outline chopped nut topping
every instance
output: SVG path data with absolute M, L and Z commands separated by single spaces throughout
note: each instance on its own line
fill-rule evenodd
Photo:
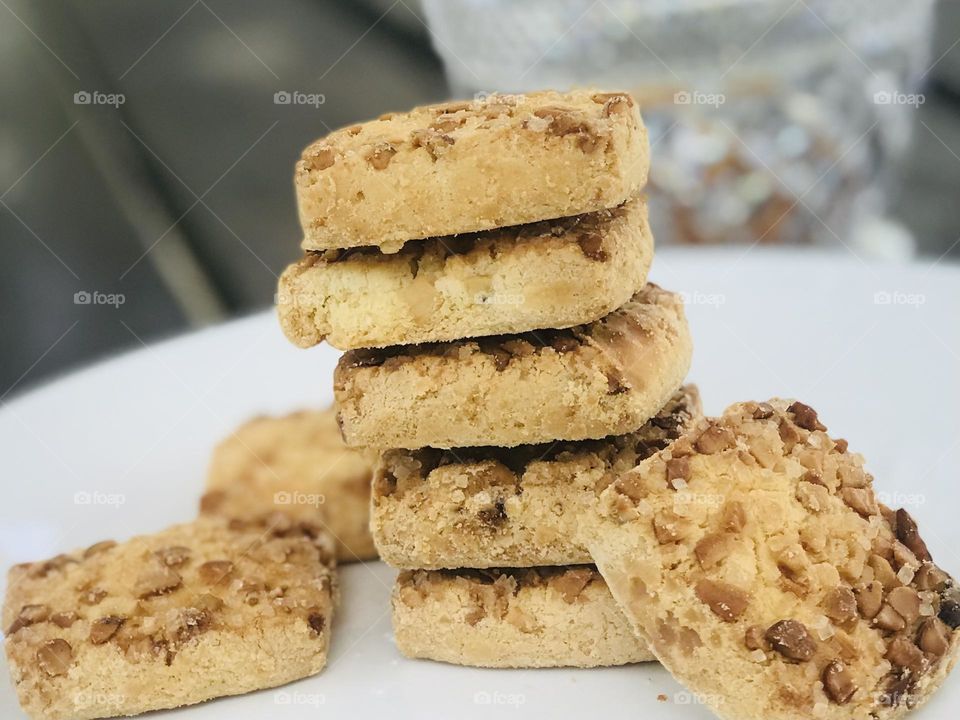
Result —
M 106 540 L 94 544 L 90 546 L 84 551 L 83 556 L 85 559 L 116 546 L 116 542 L 112 540 Z
M 125 618 L 117 616 L 107 616 L 99 619 L 92 623 L 89 635 L 90 642 L 94 644 L 102 644 L 108 641 L 117 631 L 125 621 Z
M 752 415 L 753 419 L 768 419 L 774 415 L 774 408 L 768 402 L 758 402 Z
M 722 511 L 721 520 L 721 527 L 730 532 L 738 532 L 742 530 L 746 523 L 746 513 L 742 504 L 738 501 L 730 501 L 725 504 Z
M 949 647 L 949 636 L 950 632 L 946 625 L 937 618 L 929 618 L 922 623 L 918 634 L 918 641 L 920 649 L 929 654 L 939 657 L 945 654 Z
M 819 430 L 824 432 L 827 428 L 818 419 L 817 413 L 812 407 L 800 402 L 793 402 L 786 410 L 794 414 L 794 422 L 800 427 L 810 431 Z
M 173 567 L 178 567 L 186 562 L 190 556 L 190 549 L 182 546 L 173 546 L 171 547 L 163 548 L 156 551 L 157 556 L 166 566 Z
M 619 477 L 614 484 L 616 491 L 626 496 L 635 501 L 639 501 L 649 494 L 642 477 L 638 474 L 634 472 L 627 472 Z
M 576 601 L 583 591 L 589 584 L 595 576 L 594 571 L 590 568 L 576 568 L 557 575 L 551 578 L 549 582 L 551 586 L 558 590 L 566 603 L 571 604 Z
M 324 170 L 334 165 L 336 157 L 334 148 L 328 145 L 314 147 L 309 151 L 309 155 L 303 159 L 308 169 L 320 171 Z
M 806 661 L 812 658 L 816 650 L 816 643 L 804 624 L 792 619 L 785 619 L 778 622 L 768 628 L 765 634 L 765 638 L 773 649 L 789 660 L 796 661 Z
M 953 597 L 941 598 L 941 607 L 938 617 L 947 625 L 952 629 L 956 629 L 960 624 L 960 601 Z
M 898 540 L 913 552 L 917 559 L 921 561 L 931 561 L 932 558 L 926 545 L 920 536 L 918 530 L 916 523 L 906 510 L 900 509 L 896 511 L 896 533 Z
M 877 514 L 879 510 L 872 491 L 868 488 L 843 487 L 840 491 L 840 495 L 843 502 L 860 515 L 866 517 Z
M 860 613 L 864 618 L 869 620 L 874 618 L 879 612 L 881 608 L 883 599 L 883 585 L 879 582 L 874 580 L 864 586 L 857 588 L 855 592 L 858 608 Z
M 99 587 L 94 587 L 83 590 L 80 594 L 79 601 L 83 604 L 93 606 L 99 604 L 107 595 L 107 591 Z
M 669 485 L 676 479 L 690 480 L 690 472 L 689 457 L 674 457 L 666 462 L 666 479 Z
M 698 598 L 705 604 L 724 622 L 733 622 L 743 614 L 749 603 L 749 595 L 741 589 L 727 583 L 705 579 L 700 579 L 695 586 L 695 592 Z
M 869 566 L 873 569 L 875 579 L 880 582 L 885 590 L 889 590 L 899 585 L 900 583 L 889 562 L 880 555 L 874 554 L 869 559 Z
M 49 607 L 43 604 L 29 604 L 22 607 L 19 614 L 7 631 L 7 636 L 12 635 L 20 629 L 46 620 L 49 614 Z
M 891 632 L 898 632 L 906 628 L 906 624 L 902 616 L 898 613 L 888 604 L 884 604 L 876 616 L 873 621 L 874 625 L 884 630 Z
M 914 578 L 914 582 L 917 588 L 924 591 L 931 590 L 937 590 L 943 587 L 948 578 L 947 574 L 941 570 L 931 562 L 924 562 L 917 571 Z
M 326 626 L 326 619 L 324 615 L 315 612 L 308 615 L 307 621 L 313 633 L 317 636 L 321 636 Z
M 728 429 L 717 425 L 712 425 L 703 432 L 695 443 L 695 447 L 698 452 L 708 455 L 722 451 L 735 446 L 735 439 L 732 432 Z
M 698 541 L 694 548 L 695 555 L 700 565 L 704 569 L 710 569 L 714 567 L 727 557 L 730 551 L 731 539 L 726 533 L 712 533 L 705 536 Z
M 59 627 L 64 628 L 70 627 L 78 618 L 77 612 L 58 612 L 50 616 L 50 621 Z
M 370 153 L 367 157 L 368 161 L 373 168 L 377 170 L 383 170 L 388 166 L 393 156 L 397 153 L 397 149 L 391 144 L 387 142 L 382 142 L 377 144 L 371 149 Z
M 765 632 L 761 625 L 752 625 L 745 630 L 744 643 L 747 649 L 752 651 L 765 649 L 766 643 L 764 636 Z
M 683 537 L 686 526 L 685 522 L 672 512 L 664 511 L 656 514 L 652 520 L 652 524 L 655 536 L 661 544 L 666 544 L 678 542 Z
M 857 601 L 856 597 L 851 589 L 845 586 L 840 586 L 827 593 L 822 603 L 825 614 L 831 619 L 840 624 L 844 624 L 851 621 L 857 617 Z
M 830 700 L 839 705 L 847 703 L 855 693 L 857 689 L 844 663 L 838 660 L 832 660 L 824 669 L 821 676 L 825 692 Z
M 917 670 L 923 664 L 923 653 L 914 643 L 903 637 L 897 637 L 890 644 L 884 657 L 896 666 Z
M 424 148 L 435 162 L 443 154 L 455 143 L 454 138 L 449 135 L 434 129 L 428 129 L 424 130 L 416 130 L 411 133 L 411 143 L 413 148 Z
M 887 601 L 892 608 L 905 620 L 908 625 L 914 623 L 919 617 L 919 610 L 921 602 L 917 591 L 909 587 L 902 586 L 892 589 L 887 597 Z
M 593 232 L 589 233 L 582 234 L 576 239 L 583 255 L 589 259 L 600 262 L 604 262 L 610 258 L 604 247 L 603 237 L 599 233 Z
M 233 570 L 233 563 L 227 560 L 207 561 L 198 567 L 197 571 L 201 581 L 209 585 L 214 585 L 220 583 L 225 582 Z
M 174 570 L 164 565 L 146 570 L 136 581 L 134 591 L 139 598 L 143 599 L 169 592 L 179 587 L 182 583 L 182 577 Z
M 71 646 L 65 640 L 58 638 L 46 641 L 39 649 L 37 653 L 37 661 L 41 669 L 48 675 L 52 677 L 65 675 L 69 670 L 73 660 L 73 652 Z
M 834 439 L 834 450 L 838 453 L 843 454 L 847 452 L 848 446 L 848 440 L 842 439 Z

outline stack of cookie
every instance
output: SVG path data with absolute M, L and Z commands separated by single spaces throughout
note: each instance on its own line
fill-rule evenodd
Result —
M 700 414 L 696 389 L 680 386 L 690 365 L 691 343 L 680 299 L 646 281 L 654 247 L 642 192 L 649 165 L 647 136 L 635 104 L 628 94 L 581 92 L 503 96 L 425 107 L 339 130 L 307 148 L 297 166 L 296 183 L 306 256 L 283 273 L 277 305 L 282 326 L 289 339 L 304 348 L 325 340 L 346 352 L 336 370 L 335 391 L 340 428 L 348 445 L 377 448 L 382 458 L 374 479 L 371 525 L 381 558 L 402 570 L 394 595 L 394 624 L 399 647 L 408 655 L 485 666 L 611 665 L 652 658 L 644 643 L 636 639 L 574 531 L 585 504 L 617 476 L 677 438 Z

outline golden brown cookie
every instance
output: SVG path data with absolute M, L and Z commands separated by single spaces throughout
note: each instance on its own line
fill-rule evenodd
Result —
M 375 559 L 377 555 L 369 530 L 369 511 L 373 456 L 369 453 L 346 447 L 342 441 L 333 409 L 321 411 L 300 411 L 277 417 L 262 416 L 246 422 L 220 443 L 213 453 L 208 473 L 206 491 L 200 503 L 201 512 L 233 518 L 256 518 L 272 511 L 281 511 L 297 519 L 322 525 L 335 539 L 339 562 Z
M 583 90 L 567 93 L 539 92 L 522 95 L 491 95 L 481 99 L 420 107 L 335 131 L 306 148 L 296 167 L 295 184 L 305 249 L 332 249 L 377 245 L 385 252 L 396 252 L 407 240 L 479 231 L 580 214 L 615 206 L 637 195 L 646 182 L 649 159 L 647 134 L 634 101 L 627 92 L 607 93 Z
M 894 511 L 878 503 L 861 456 L 848 452 L 846 440 L 832 440 L 813 409 L 797 401 L 734 404 L 719 418 L 699 421 L 684 437 L 620 477 L 600 494 L 596 522 L 579 524 L 585 541 L 619 604 L 665 667 L 723 718 L 742 720 L 899 717 L 929 698 L 955 663 L 960 642 L 960 595 L 953 579 L 934 564 L 912 518 L 903 510 Z
M 546 330 L 514 335 L 380 349 L 350 351 L 341 358 L 334 376 L 336 404 L 344 439 L 351 445 L 379 448 L 451 448 L 484 445 L 507 447 L 553 441 L 598 438 L 635 431 L 662 408 L 681 384 L 690 364 L 692 344 L 680 297 L 649 283 L 625 305 L 596 322 L 564 330 Z
M 568 566 L 548 568 L 438 571 L 417 570 L 401 572 L 391 597 L 394 634 L 399 650 L 406 656 L 472 666 L 507 668 L 612 666 L 654 660 L 648 648 L 638 639 L 607 589 L 605 582 L 593 566 Z
M 590 556 L 585 546 L 577 543 L 576 528 L 580 517 L 591 512 L 584 504 L 595 502 L 596 490 L 682 435 L 701 414 L 700 399 L 695 385 L 683 386 L 658 413 L 634 433 L 595 440 L 528 445 L 511 448 L 457 448 L 453 450 L 392 450 L 384 453 L 375 473 L 371 528 L 382 559 L 400 568 L 451 568 L 526 567 L 590 563 Z
M 548 327 L 561 328 L 594 321 L 628 301 L 644 285 L 654 250 L 644 200 L 636 199 L 610 210 L 479 233 L 409 242 L 399 253 L 385 254 L 374 248 L 311 252 L 284 272 L 278 284 L 277 307 L 281 325 L 289 340 L 306 348 L 323 340 L 340 349 L 388 346 L 520 332 Z
M 48 720 L 112 717 L 197 703 L 212 698 L 276 686 L 319 672 L 325 666 L 335 597 L 333 544 L 323 531 L 277 515 L 238 529 L 225 519 L 207 518 L 118 544 L 109 541 L 48 560 L 18 565 L 10 570 L 2 617 L 8 662 L 19 701 L 30 717 Z

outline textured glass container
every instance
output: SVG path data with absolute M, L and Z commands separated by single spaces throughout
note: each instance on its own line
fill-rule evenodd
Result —
M 882 216 L 889 169 L 908 142 L 913 114 L 924 98 L 913 90 L 927 68 L 932 0 L 897 2 L 890 0 L 619 0 L 423 0 L 437 51 L 443 56 L 453 89 L 459 96 L 496 90 L 512 92 L 586 85 L 630 89 L 639 100 L 654 148 L 649 189 L 652 221 L 658 242 L 845 243 L 863 219 Z

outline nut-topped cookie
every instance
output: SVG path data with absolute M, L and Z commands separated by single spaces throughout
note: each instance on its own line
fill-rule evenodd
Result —
M 280 511 L 298 520 L 319 524 L 330 534 L 336 544 L 338 562 L 376 559 L 376 552 L 369 530 L 370 491 L 375 455 L 344 446 L 333 409 L 320 411 L 299 411 L 278 417 L 261 416 L 244 423 L 219 444 L 212 455 L 207 477 L 206 491 L 200 502 L 201 513 L 240 519 L 258 518 L 271 511 Z
M 223 519 L 203 519 L 119 544 L 108 541 L 48 560 L 18 565 L 10 570 L 2 617 L 7 658 L 19 701 L 30 717 L 43 719 L 112 717 L 174 707 L 281 684 L 319 672 L 326 662 L 335 594 L 333 544 L 321 530 L 278 514 L 238 525 Z
M 378 119 L 338 130 L 307 147 L 296 167 L 295 182 L 304 249 L 332 249 L 376 245 L 386 252 L 396 252 L 407 240 L 479 231 L 580 214 L 615 206 L 638 194 L 646 181 L 649 159 L 647 133 L 631 95 L 583 90 L 566 93 L 538 92 L 521 95 L 491 95 L 471 101 L 455 101 L 384 115 Z
M 861 457 L 848 451 L 846 441 L 831 439 L 814 409 L 797 401 L 734 404 L 719 418 L 699 421 L 684 437 L 623 475 L 601 492 L 594 524 L 581 523 L 585 541 L 621 607 L 664 665 L 692 691 L 702 695 L 717 714 L 731 720 L 898 717 L 929 699 L 956 661 L 960 637 L 960 595 L 953 579 L 935 564 L 909 513 L 880 505 Z
M 454 568 L 525 567 L 590 563 L 590 556 L 585 546 L 577 543 L 576 530 L 579 519 L 591 511 L 584 505 L 595 502 L 596 491 L 650 455 L 661 450 L 686 431 L 701 414 L 699 395 L 694 385 L 683 386 L 659 412 L 635 432 L 603 439 L 501 448 L 477 448 L 393 450 L 384 453 L 375 472 L 371 528 L 383 561 L 400 568 Z
M 692 345 L 680 297 L 649 283 L 622 307 L 594 323 L 563 330 L 544 330 L 521 334 L 381 349 L 349 351 L 340 359 L 334 378 L 338 417 L 347 444 L 380 448 L 449 448 L 492 445 L 504 447 L 553 441 L 598 438 L 635 431 L 662 408 L 681 384 L 690 364 Z
M 617 207 L 577 216 L 478 233 L 409 242 L 399 253 L 385 254 L 374 248 L 314 251 L 286 270 L 279 281 L 277 307 L 281 326 L 289 339 L 303 348 L 324 340 L 342 350 L 439 341 L 533 330 L 546 327 L 563 328 L 594 321 L 627 302 L 645 283 L 654 249 L 644 201 L 637 198 Z
M 635 635 L 594 566 L 585 565 L 547 568 L 438 571 L 416 570 L 399 573 L 392 596 L 392 619 L 397 646 L 405 656 L 472 666 L 507 668 L 612 666 L 654 660 L 652 653 Z

